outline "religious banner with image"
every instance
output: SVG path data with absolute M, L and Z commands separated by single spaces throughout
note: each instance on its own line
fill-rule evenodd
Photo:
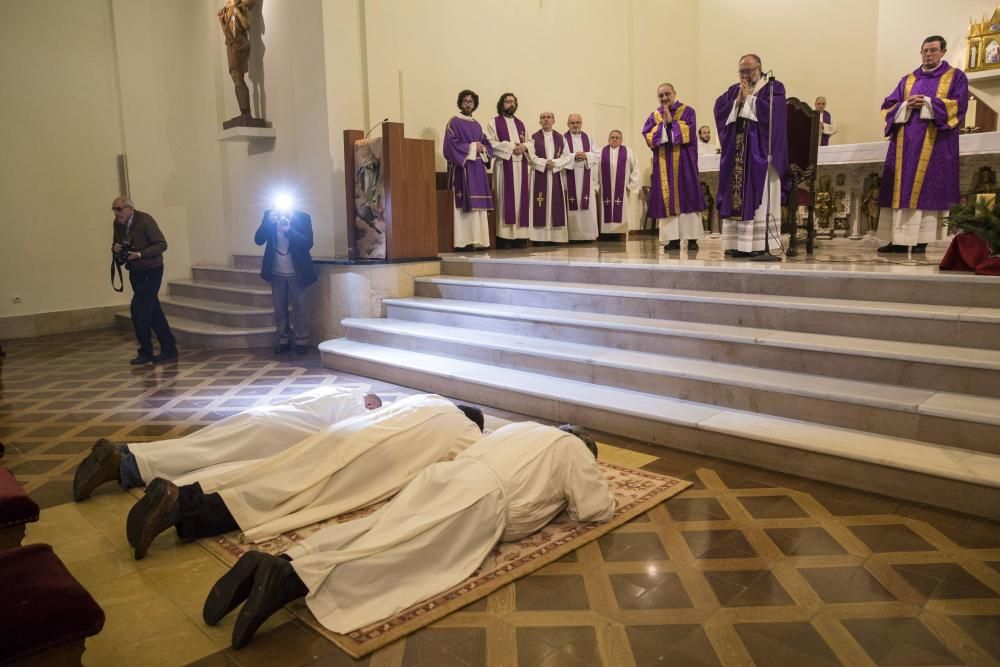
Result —
M 355 246 L 358 258 L 365 259 L 386 259 L 386 246 L 384 208 L 384 186 L 382 170 L 382 137 L 355 141 L 355 176 L 354 185 L 355 217 L 354 224 Z

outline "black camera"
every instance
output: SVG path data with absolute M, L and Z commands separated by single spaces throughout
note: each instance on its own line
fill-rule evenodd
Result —
M 129 254 L 132 250 L 132 244 L 126 240 L 121 243 L 121 250 L 117 253 L 113 253 L 113 258 L 116 263 L 120 265 L 123 265 L 127 263 Z

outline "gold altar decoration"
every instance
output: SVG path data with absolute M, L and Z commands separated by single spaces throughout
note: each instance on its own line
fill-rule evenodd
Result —
M 981 21 L 970 21 L 968 37 L 968 47 L 966 65 L 965 69 L 967 72 L 982 71 L 1000 68 L 1000 4 L 989 18 L 984 15 Z

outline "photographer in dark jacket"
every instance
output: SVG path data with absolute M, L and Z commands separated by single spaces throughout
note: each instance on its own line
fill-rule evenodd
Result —
M 313 242 L 313 233 L 310 216 L 304 212 L 290 208 L 286 209 L 270 209 L 265 212 L 261 223 L 255 234 L 255 244 L 266 245 L 260 274 L 271 286 L 278 340 L 274 348 L 274 354 L 289 352 L 293 341 L 297 354 L 306 354 L 309 340 L 308 318 L 303 297 L 304 289 L 317 280 L 310 252 Z M 287 313 L 291 305 L 291 323 Z
M 175 361 L 178 357 L 175 339 L 158 299 L 158 292 L 162 282 L 164 268 L 162 254 L 167 248 L 167 243 L 153 216 L 137 210 L 129 197 L 117 197 L 112 204 L 114 214 L 112 254 L 119 257 L 127 247 L 124 258 L 133 292 L 131 304 L 131 318 L 139 347 L 137 356 L 129 364 L 138 365 Z M 155 332 L 160 348 L 160 355 L 153 355 L 151 330 Z

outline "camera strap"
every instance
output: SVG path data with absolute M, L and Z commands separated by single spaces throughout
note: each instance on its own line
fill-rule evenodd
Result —
M 110 270 L 111 285 L 114 291 L 120 293 L 124 291 L 124 285 L 121 264 L 120 264 L 112 258 Z M 115 278 L 116 270 L 119 285 L 115 287 Z

